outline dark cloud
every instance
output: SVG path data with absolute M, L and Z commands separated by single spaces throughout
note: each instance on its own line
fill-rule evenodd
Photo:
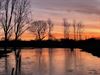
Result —
M 54 11 L 54 10 L 61 11 L 74 11 L 84 13 L 96 14 L 100 14 L 100 1 L 98 0 L 32 0 L 32 5 L 33 9 L 37 8 L 42 9 Z

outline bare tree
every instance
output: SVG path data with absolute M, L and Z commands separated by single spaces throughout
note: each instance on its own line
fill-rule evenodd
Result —
M 30 32 L 34 33 L 35 37 L 36 35 L 36 40 L 42 40 L 47 36 L 45 36 L 47 28 L 47 23 L 44 21 L 40 20 L 38 21 L 34 21 L 31 25 L 29 31 L 30 29 Z
M 4 0 L 0 0 L 0 22 L 2 18 L 2 14 L 1 16 L 2 12 L 3 4 Z M 1 22 L 0 24 L 1 25 Z M 0 28 L 1 30 L 1 27 Z
M 84 25 L 80 22 L 78 22 L 74 21 L 73 23 L 74 35 L 74 40 L 81 40 L 82 38 L 82 34 L 84 30 Z
M 74 38 L 74 40 L 78 39 L 76 37 L 77 30 L 76 27 L 76 21 L 74 19 L 73 24 L 73 30 L 74 34 L 73 32 Z
M 65 39 L 69 39 L 69 38 L 70 28 L 69 30 L 70 25 L 66 19 L 63 19 L 64 32 L 64 37 Z
M 2 1 L 0 0 L 0 10 L 1 8 Z
M 29 21 L 30 8 L 30 4 L 29 0 L 18 0 L 16 3 L 15 9 L 14 12 L 14 30 L 15 40 L 18 40 L 23 33 L 28 29 L 28 26 L 25 25 L 28 25 Z
M 84 31 L 84 25 L 80 22 L 78 23 L 77 24 L 77 36 L 78 40 L 81 40 L 82 39 L 82 35 Z
M 4 0 L 0 0 L 0 11 L 2 9 L 2 5 Z
M 51 40 L 52 38 L 52 32 L 54 24 L 52 23 L 51 19 L 48 19 L 47 24 L 48 22 L 48 28 L 49 30 L 48 35 L 48 39 Z
M 9 40 L 12 34 L 12 31 L 13 27 L 11 23 L 12 21 L 14 11 L 16 2 L 16 0 L 4 0 L 2 4 L 3 4 L 2 10 L 0 14 L 1 18 L 0 20 L 1 26 L 3 30 L 4 34 L 4 37 L 5 41 Z

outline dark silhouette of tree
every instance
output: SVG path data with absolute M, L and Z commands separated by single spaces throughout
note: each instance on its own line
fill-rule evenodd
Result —
M 4 36 L 5 41 L 9 40 L 12 34 L 12 30 L 13 28 L 12 23 L 14 10 L 15 8 L 16 0 L 4 0 L 2 4 L 4 4 L 2 6 L 2 10 L 0 14 L 1 18 L 0 16 L 1 19 L 0 20 L 1 26 L 3 30 Z
M 0 0 L 0 10 L 1 8 L 2 1 Z
M 52 38 L 52 32 L 54 24 L 53 23 L 50 18 L 49 20 L 48 18 L 47 24 L 48 22 L 48 28 L 49 30 L 48 35 L 48 39 L 51 40 Z
M 77 24 L 77 39 L 80 40 L 82 39 L 82 35 L 84 31 L 84 25 L 80 22 L 78 23 Z
M 2 18 L 2 14 L 3 2 L 4 0 L 0 0 L 0 22 Z M 1 25 L 1 22 L 0 24 Z M 1 27 L 0 28 L 1 30 Z
M 20 37 L 28 28 L 29 27 L 25 25 L 28 25 L 29 21 L 30 8 L 30 4 L 29 0 L 18 0 L 16 3 L 16 4 L 14 12 L 14 30 L 15 40 L 21 39 L 20 38 Z
M 82 34 L 84 31 L 84 25 L 80 22 L 78 22 L 74 21 L 73 23 L 74 35 L 74 40 L 81 40 L 82 38 Z
M 64 39 L 69 39 L 69 38 L 70 28 L 69 30 L 70 25 L 66 19 L 63 19 L 64 32 Z
M 2 9 L 2 5 L 4 0 L 0 0 L 0 11 Z
M 74 38 L 75 41 L 76 39 L 76 30 L 77 32 L 76 25 L 76 21 L 74 19 L 73 23 L 72 27 L 73 25 L 73 31 L 74 33 L 73 32 Z
M 45 33 L 46 34 L 47 27 L 47 23 L 45 21 L 39 20 L 40 21 L 36 21 L 32 22 L 32 23 L 29 29 L 30 31 L 30 32 L 34 33 L 35 37 L 36 35 L 36 40 L 42 40 L 46 37 Z

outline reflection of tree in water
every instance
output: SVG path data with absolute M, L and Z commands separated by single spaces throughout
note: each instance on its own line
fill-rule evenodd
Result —
M 35 70 L 36 73 L 33 75 L 52 75 L 53 70 L 52 63 L 53 53 L 51 47 L 50 49 L 46 49 L 47 53 L 48 53 L 48 56 L 45 57 L 44 52 L 45 54 L 45 49 L 37 49 L 36 52 L 37 56 L 36 54 L 36 60 L 37 62 L 35 64 L 36 67 L 34 68 L 38 70 Z M 48 50 L 49 51 L 47 51 L 47 50 Z M 47 59 L 46 60 L 46 58 L 47 58 Z
M 70 74 L 69 73 L 76 75 L 81 75 L 81 74 L 80 70 L 83 68 L 80 68 L 81 64 L 81 54 L 79 50 L 77 49 L 72 50 L 67 48 L 66 50 L 65 48 L 65 66 L 66 74 Z
M 64 75 L 64 68 L 65 66 L 63 58 L 64 58 L 64 50 L 58 48 L 54 49 L 56 48 L 52 49 L 49 49 L 49 75 Z
M 21 54 L 21 49 L 18 49 L 16 53 L 15 52 L 16 64 L 16 69 L 15 73 L 17 74 L 14 75 L 20 75 L 21 69 L 21 56 L 20 52 Z
M 8 60 L 6 56 L 5 59 L 5 73 L 8 74 Z
M 50 48 L 49 49 L 49 75 L 52 75 L 53 70 L 52 59 L 53 55 L 53 51 L 52 50 L 54 49 Z
M 78 51 L 79 50 L 74 49 L 73 53 L 74 59 L 74 68 L 75 74 L 78 74 L 79 72 L 79 67 L 80 63 L 79 65 L 80 60 L 79 62 L 80 56 L 80 55 Z
M 77 59 L 78 57 L 77 63 L 79 63 L 78 67 L 79 73 L 79 74 L 84 75 L 86 75 L 85 67 L 82 57 L 82 53 L 81 49 L 78 49 L 77 52 L 78 52 L 77 56 L 78 54 Z
M 15 60 L 15 67 L 13 68 L 12 69 L 11 75 L 21 75 L 21 56 L 20 52 L 21 54 L 21 49 L 14 48 Z
M 9 61 L 7 51 L 10 51 L 12 49 L 7 49 L 7 47 L 4 47 L 4 54 L 3 54 L 5 57 L 5 73 L 4 71 L 5 75 L 9 75 L 10 73 L 9 65 Z
M 69 49 L 65 49 L 66 52 L 65 53 L 66 59 L 65 57 L 66 70 L 67 75 L 68 74 L 72 74 L 77 75 L 78 73 L 77 74 L 78 70 L 79 60 L 79 55 L 76 49 L 73 50 Z
M 65 49 L 65 72 L 66 74 L 74 72 L 73 71 L 73 64 L 72 53 L 70 49 L 66 48 Z
M 36 49 L 36 61 L 35 59 L 36 63 L 35 61 L 34 72 L 35 72 L 34 75 L 45 75 L 47 72 L 47 65 L 45 57 L 43 54 L 44 50 L 43 52 L 43 49 Z
M 5 74 L 6 75 L 20 75 L 19 71 L 21 70 L 21 55 L 20 54 L 21 50 L 18 49 L 18 51 L 15 47 L 13 50 L 14 50 L 15 54 L 15 65 L 16 63 L 15 67 L 12 68 L 12 72 L 10 66 L 10 64 L 8 64 L 12 61 L 9 62 L 9 61 L 8 54 L 5 52 L 4 56 L 5 54 L 5 60 L 4 58 L 5 62 L 4 60 L 5 65 L 4 63 L 5 69 L 4 71 L 6 72 L 4 72 Z M 8 50 L 7 46 L 5 49 L 4 47 L 4 51 L 6 48 L 6 51 L 11 51 L 12 49 L 10 47 Z
M 33 66 L 34 64 L 33 69 L 30 70 L 34 71 L 32 73 L 28 72 L 28 74 L 39 75 L 61 75 L 59 74 L 66 75 L 86 75 L 88 74 L 83 72 L 88 72 L 84 69 L 85 67 L 83 66 L 85 66 L 82 61 L 83 61 L 82 58 L 82 56 L 80 50 L 76 49 L 75 48 L 72 52 L 69 48 L 68 50 L 67 48 L 61 51 L 61 54 L 65 54 L 63 56 L 65 57 L 60 56 L 65 59 L 64 60 L 64 62 L 61 58 L 59 62 L 59 60 L 60 59 L 56 59 L 59 53 L 59 48 L 56 52 L 55 48 L 54 50 L 51 48 L 47 49 L 34 49 L 35 55 L 36 56 L 32 57 L 34 59 Z M 15 47 L 14 51 L 15 55 L 15 67 L 12 69 L 13 73 L 12 75 L 22 75 L 20 74 L 24 75 L 25 72 L 21 73 L 21 49 L 16 49 Z M 11 75 L 11 69 L 9 69 L 9 64 L 10 66 L 9 61 L 9 57 L 8 60 L 6 57 L 5 59 L 5 68 L 4 72 L 5 70 L 5 75 Z M 61 69 L 63 70 L 59 71 L 59 68 L 56 67 L 61 66 L 62 66 Z M 57 64 L 58 61 L 58 63 L 60 62 L 61 64 Z M 58 54 L 57 52 L 58 50 Z M 45 55 L 46 53 L 46 57 Z M 64 63 L 66 64 L 63 64 Z
M 84 69 L 82 63 L 81 54 L 80 49 L 76 49 L 73 51 L 74 61 L 74 66 L 75 74 L 78 75 L 84 75 L 84 71 L 83 73 Z

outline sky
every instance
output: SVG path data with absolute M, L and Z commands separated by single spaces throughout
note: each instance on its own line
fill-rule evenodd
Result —
M 74 20 L 76 20 L 78 22 L 82 22 L 85 26 L 85 33 L 90 34 L 92 34 L 88 36 L 95 37 L 93 36 L 97 37 L 100 37 L 99 33 L 100 35 L 100 0 L 30 0 L 31 4 L 33 19 L 36 20 L 47 20 L 49 18 L 52 20 L 55 25 L 53 32 L 54 33 L 59 34 L 63 33 L 62 20 L 63 18 L 67 18 L 68 21 L 71 22 Z M 31 37 L 33 35 L 26 35 L 28 36 L 24 35 L 27 37 Z

